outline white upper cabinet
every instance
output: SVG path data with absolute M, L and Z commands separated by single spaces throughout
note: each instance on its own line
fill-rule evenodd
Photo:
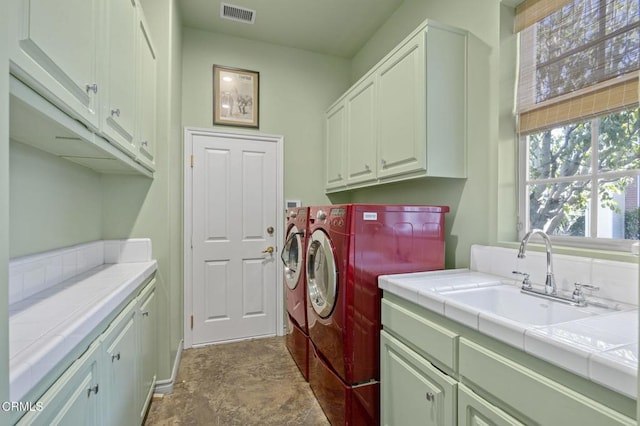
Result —
M 80 163 L 101 173 L 135 173 L 151 176 L 155 168 L 156 104 L 156 53 L 138 0 L 9 0 L 9 11 L 14 19 L 10 19 L 10 73 L 43 98 L 41 104 L 52 104 L 72 119 L 80 121 L 93 134 L 88 143 L 99 146 L 101 151 L 109 151 L 104 145 L 111 145 L 117 152 L 88 157 L 78 142 L 78 153 L 65 149 L 63 157 Z M 19 141 L 42 149 L 43 141 L 23 139 Z M 38 117 L 24 117 L 25 122 Z M 56 153 L 56 147 L 45 150 Z
M 326 192 L 332 192 L 421 177 L 466 178 L 467 110 L 467 32 L 428 20 L 424 23 L 388 54 L 352 87 L 327 113 L 327 128 L 334 126 L 329 122 L 337 105 L 344 104 L 347 112 L 344 123 L 345 134 L 327 131 L 326 160 L 337 162 L 341 153 L 333 152 L 340 143 L 331 137 L 345 137 L 346 147 L 347 180 L 341 186 L 327 180 Z M 327 170 L 335 168 L 335 164 L 327 164 Z
M 11 72 L 31 86 L 73 117 L 81 120 L 95 131 L 99 126 L 98 109 L 102 86 L 97 79 L 98 33 L 99 0 L 9 0 L 11 17 L 10 46 Z
M 136 62 L 137 18 L 138 14 L 135 2 L 131 0 L 110 0 L 104 2 L 106 22 L 106 29 L 103 33 L 104 37 L 104 49 L 106 62 L 99 68 L 105 75 L 104 79 L 107 83 L 102 100 L 102 133 L 112 142 L 116 144 L 132 156 L 136 154 L 134 135 L 136 122 Z
M 157 75 L 156 56 L 146 23 L 142 15 L 138 22 L 138 65 L 139 69 L 138 76 L 138 131 L 136 144 L 139 148 L 139 158 L 142 164 L 153 170 L 155 167 L 155 153 L 157 113 L 156 102 L 156 93 Z
M 345 99 L 347 111 L 346 129 L 347 141 L 347 184 L 353 184 L 375 180 L 376 176 L 376 134 L 375 111 L 376 89 L 374 76 L 364 80 L 348 93 Z
M 346 157 L 345 159 L 346 150 L 345 105 L 343 100 L 330 108 L 326 115 L 326 129 L 325 172 L 325 186 L 327 190 L 332 189 L 344 188 L 346 181 Z

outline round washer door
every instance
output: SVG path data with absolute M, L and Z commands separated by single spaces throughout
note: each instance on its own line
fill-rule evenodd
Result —
M 324 318 L 330 315 L 333 310 L 335 304 L 337 291 L 337 273 L 336 262 L 333 249 L 330 240 L 324 232 L 316 229 L 310 237 L 307 248 L 307 291 L 314 310 L 320 317 Z
M 285 281 L 288 287 L 293 290 L 298 284 L 301 273 L 301 269 L 304 267 L 302 258 L 303 252 L 301 233 L 296 226 L 292 226 L 288 232 L 282 255 L 282 259 L 284 266 L 284 275 Z

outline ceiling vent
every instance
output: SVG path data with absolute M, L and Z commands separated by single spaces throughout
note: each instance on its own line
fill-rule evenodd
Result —
M 250 24 L 254 24 L 255 20 L 256 11 L 250 9 L 244 8 L 226 3 L 221 3 L 220 12 L 220 17 L 222 18 L 245 23 Z

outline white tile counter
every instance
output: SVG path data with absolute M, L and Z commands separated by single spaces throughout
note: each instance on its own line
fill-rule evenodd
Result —
M 618 310 L 604 313 L 593 307 L 595 315 L 546 326 L 539 326 L 511 320 L 505 317 L 448 298 L 446 291 L 486 286 L 507 285 L 519 288 L 519 280 L 490 273 L 465 269 L 381 276 L 378 281 L 380 288 L 478 331 L 627 396 L 637 398 L 638 332 L 638 315 L 637 306 L 609 300 Z M 612 268 L 603 261 L 597 261 L 597 265 L 592 270 L 608 271 Z M 637 288 L 637 276 L 624 276 L 623 280 L 630 280 L 629 288 Z M 516 259 L 515 250 L 511 253 L 506 249 L 498 249 L 503 253 Z M 591 276 L 587 282 L 600 283 L 597 276 Z M 476 261 L 471 267 L 484 267 Z M 502 266 L 506 272 L 514 269 L 508 266 Z M 545 301 L 530 295 L 534 301 Z M 630 300 L 630 296 L 626 295 L 623 300 Z M 619 285 L 614 291 L 621 292 Z M 500 263 L 500 259 L 493 259 L 494 262 Z
M 10 396 L 12 401 L 19 401 L 53 369 L 62 365 L 70 365 L 75 358 L 69 359 L 87 337 L 101 332 L 97 327 L 107 319 L 114 316 L 117 309 L 133 297 L 138 289 L 157 269 L 157 262 L 151 259 L 151 242 L 145 238 L 136 240 L 100 241 L 28 257 L 10 260 L 10 286 L 13 302 L 9 307 Z

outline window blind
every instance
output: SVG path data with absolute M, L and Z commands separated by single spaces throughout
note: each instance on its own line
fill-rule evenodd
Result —
M 518 114 L 518 129 L 521 134 L 528 134 L 630 107 L 638 103 L 638 71 L 640 67 L 640 21 L 638 0 L 528 0 L 517 8 L 516 28 L 520 30 L 520 55 L 517 108 Z

